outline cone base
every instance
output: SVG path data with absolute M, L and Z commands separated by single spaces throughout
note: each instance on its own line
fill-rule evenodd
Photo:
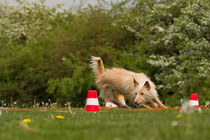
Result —
M 199 108 L 199 105 L 194 105 L 191 107 L 198 108 Z
M 107 108 L 118 108 L 118 106 L 113 107 L 107 106 L 104 107 Z
M 98 105 L 86 105 L 86 112 L 100 112 L 100 109 Z

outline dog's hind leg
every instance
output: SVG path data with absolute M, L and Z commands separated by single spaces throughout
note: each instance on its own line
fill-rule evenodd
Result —
M 117 92 L 108 86 L 105 87 L 100 90 L 100 97 L 104 99 L 104 100 L 108 100 L 117 105 L 118 105 L 118 107 L 130 108 L 126 105 L 123 105 L 120 101 L 118 97 L 118 93 L 117 95 L 118 92 Z
M 112 102 L 118 105 L 118 107 L 119 107 L 123 108 L 121 107 L 127 108 L 131 108 L 125 104 L 122 104 L 122 102 L 120 102 L 119 97 L 120 96 L 116 93 L 119 93 L 114 90 L 109 91 L 112 92 L 112 96 L 111 101 Z

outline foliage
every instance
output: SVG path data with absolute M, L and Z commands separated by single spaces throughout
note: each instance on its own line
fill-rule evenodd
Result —
M 200 90 L 203 88 L 205 80 L 210 78 L 210 21 L 210 8 L 205 2 L 199 1 L 193 1 L 189 0 L 187 1 L 175 0 L 172 1 L 164 1 L 155 5 L 154 8 L 148 16 L 152 18 L 148 18 L 146 21 L 150 27 L 152 33 L 154 33 L 149 48 L 153 53 L 148 61 L 152 65 L 159 68 L 159 70 L 155 75 L 156 80 L 159 82 L 158 89 L 159 89 L 167 95 L 173 95 L 164 98 L 169 101 L 182 98 L 183 96 L 188 97 L 190 93 L 197 92 L 201 96 L 208 97 Z M 204 103 L 205 99 L 200 102 Z M 208 96 L 210 93 L 208 91 Z
M 102 57 L 106 68 L 115 67 L 120 67 L 137 72 L 145 72 L 156 83 L 161 99 L 171 105 L 179 105 L 179 99 L 186 97 L 187 98 L 191 92 L 198 92 L 202 104 L 210 98 L 209 94 L 210 56 L 210 9 L 208 0 L 188 0 L 184 1 L 178 0 L 138 0 L 124 0 L 118 3 L 112 3 L 107 9 L 101 0 L 96 6 L 89 6 L 85 8 L 76 8 L 76 11 L 65 11 L 58 5 L 51 8 L 46 6 L 44 0 L 38 2 L 30 3 L 24 0 L 18 0 L 19 5 L 15 7 L 8 6 L 4 4 L 0 4 L 0 100 L 12 104 L 12 101 L 16 101 L 20 104 L 33 104 L 36 102 L 47 102 L 49 98 L 54 102 L 59 102 L 63 104 L 70 101 L 73 106 L 84 106 L 85 104 L 87 90 L 92 89 L 96 89 L 94 75 L 89 67 L 90 55 Z
M 136 44 L 144 48 L 144 52 L 149 56 L 148 62 L 156 69 L 154 75 L 161 98 L 164 98 L 166 102 L 172 105 L 179 105 L 179 99 L 189 97 L 189 93 L 196 92 L 201 96 L 203 96 L 201 102 L 203 105 L 206 100 L 209 100 L 209 89 L 205 82 L 209 78 L 210 72 L 210 35 L 210 14 L 209 1 L 201 0 L 188 0 L 184 1 L 178 0 L 171 0 L 173 1 L 164 0 L 160 1 L 151 1 L 150 9 L 145 9 L 145 5 L 138 5 L 139 12 L 136 7 L 131 6 L 129 10 L 125 9 L 122 15 L 122 18 L 116 21 L 115 23 L 133 34 L 140 42 Z
M 0 42 L 4 45 L 7 43 L 11 43 L 20 45 L 24 45 L 29 43 L 32 42 L 34 43 L 38 41 L 38 38 L 43 37 L 41 38 L 45 37 L 47 32 L 51 30 L 52 30 L 52 21 L 55 20 L 56 16 L 56 8 L 59 8 L 59 6 L 56 6 L 52 8 L 48 8 L 44 3 L 45 1 L 43 0 L 39 2 L 36 2 L 30 3 L 25 0 L 18 0 L 19 5 L 17 6 L 11 7 L 6 5 L 2 5 L 1 8 L 2 11 L 0 17 Z
M 134 41 L 132 36 L 127 31 L 111 25 L 115 18 L 110 12 L 110 11 L 102 7 L 91 7 L 77 11 L 77 15 L 71 12 L 55 13 L 54 9 L 50 9 L 45 6 L 43 2 L 39 3 L 29 3 L 21 2 L 17 10 L 12 11 L 9 6 L 7 8 L 12 12 L 5 12 L 7 14 L 1 18 L 12 23 L 5 26 L 1 31 L 6 41 L 1 40 L 0 42 L 5 45 L 1 49 L 0 55 L 1 59 L 0 63 L 0 67 L 5 69 L 0 69 L 0 79 L 1 83 L 0 94 L 0 98 L 5 101 L 10 103 L 10 99 L 11 97 L 20 104 L 26 103 L 31 105 L 35 102 L 47 102 L 49 98 L 54 102 L 58 101 L 62 103 L 69 102 L 74 106 L 84 106 L 86 97 L 87 90 L 92 89 L 96 89 L 94 82 L 94 76 L 89 66 L 90 55 L 101 56 L 107 66 L 111 67 L 116 66 L 124 67 L 131 70 L 135 70 L 139 71 L 138 62 L 144 59 L 136 59 L 137 55 L 130 55 L 134 52 L 128 48 L 134 48 Z M 11 13 L 16 14 L 14 11 L 20 11 L 26 7 L 33 10 L 34 10 L 39 20 L 39 24 L 31 24 L 31 20 L 26 18 L 22 19 L 15 16 L 19 14 L 13 16 L 5 16 Z M 19 28 L 13 28 L 6 34 L 3 33 L 13 25 L 12 20 L 17 20 L 16 25 L 22 29 L 22 22 L 26 22 L 23 27 L 24 31 L 28 31 L 32 27 L 36 28 L 36 31 L 30 30 L 30 34 L 26 34 L 27 38 L 23 44 L 21 42 L 20 35 L 23 33 L 15 30 Z M 23 17 L 27 17 L 30 15 L 27 10 L 22 10 Z M 129 56 L 130 63 L 129 61 L 125 62 Z M 45 20 L 45 18 L 49 19 L 49 22 Z M 9 34 L 14 37 L 9 38 Z M 48 31 L 47 27 L 51 27 Z

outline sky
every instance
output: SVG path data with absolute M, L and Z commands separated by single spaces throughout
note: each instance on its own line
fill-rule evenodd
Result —
M 88 5 L 88 4 L 95 5 L 97 2 L 97 0 L 46 0 L 46 4 L 51 7 L 52 6 L 56 4 L 63 3 L 64 3 L 64 8 L 67 10 L 71 7 L 76 4 L 77 6 L 80 2 L 81 1 L 85 2 L 84 7 Z M 16 5 L 17 5 L 16 0 L 7 0 L 9 5 L 13 6 Z M 39 0 L 37 0 L 26 0 L 30 2 L 37 1 Z M 114 2 L 118 1 L 120 0 L 111 0 Z M 5 0 L 0 0 L 0 2 L 2 2 Z M 105 0 L 108 1 L 112 1 L 110 0 Z

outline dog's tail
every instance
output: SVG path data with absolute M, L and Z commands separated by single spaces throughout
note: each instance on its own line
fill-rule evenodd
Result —
M 104 71 L 104 67 L 102 59 L 99 57 L 97 57 L 91 56 L 91 64 L 90 65 L 92 69 L 96 76 L 96 77 L 103 73 Z

